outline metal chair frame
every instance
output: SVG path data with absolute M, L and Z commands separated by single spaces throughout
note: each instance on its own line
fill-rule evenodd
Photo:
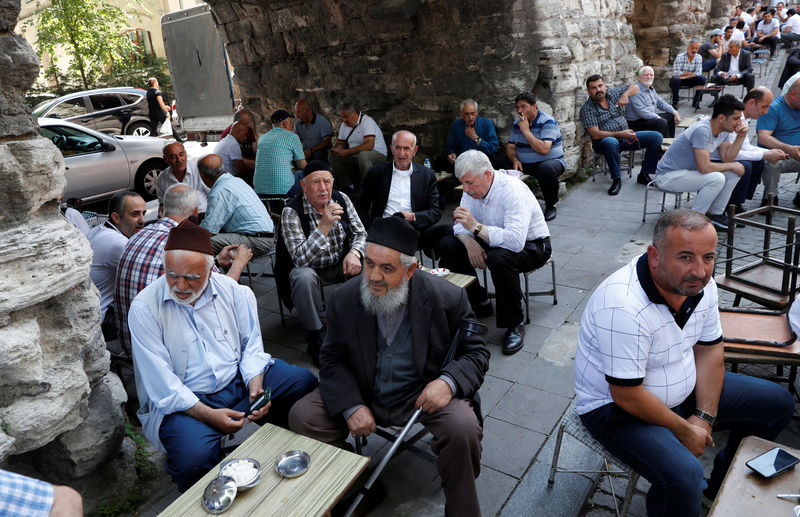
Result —
M 551 256 L 540 269 L 520 273 L 524 278 L 524 299 L 526 314 L 525 324 L 530 323 L 530 302 L 529 298 L 532 296 L 553 296 L 553 305 L 557 305 L 557 297 L 556 276 L 555 263 Z M 529 275 L 545 267 L 549 263 L 551 267 L 551 273 L 552 289 L 545 291 L 537 291 L 531 292 L 529 286 Z M 487 290 L 488 298 L 496 298 L 496 293 L 488 291 L 488 280 L 487 269 L 483 269 L 483 283 Z
M 554 485 L 556 473 L 601 474 L 617 477 L 628 477 L 628 483 L 621 510 L 618 506 L 616 493 L 612 482 L 610 485 L 617 516 L 624 517 L 628 512 L 640 475 L 618 459 L 593 438 L 582 422 L 574 407 L 571 406 L 562 420 L 557 433 L 553 457 L 547 482 L 549 486 Z M 561 468 L 558 464 L 563 437 L 565 432 L 598 454 L 603 458 L 605 468 L 601 470 L 576 470 Z M 617 465 L 620 470 L 611 470 L 611 464 Z
M 670 194 L 675 197 L 674 201 L 673 208 L 677 209 L 681 207 L 683 194 L 686 194 L 686 198 L 687 204 L 691 199 L 691 192 L 678 192 L 663 190 L 656 185 L 655 180 L 648 182 L 644 192 L 644 200 L 642 222 L 645 222 L 647 215 L 661 214 L 665 212 L 666 200 L 666 195 Z M 651 190 L 662 193 L 661 207 L 658 212 L 647 212 L 648 196 Z

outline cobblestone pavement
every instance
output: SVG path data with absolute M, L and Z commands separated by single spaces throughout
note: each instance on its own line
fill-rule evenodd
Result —
M 494 327 L 494 317 L 483 320 L 490 326 L 487 343 L 492 353 L 489 371 L 481 391 L 485 421 L 481 475 L 477 481 L 483 516 L 598 516 L 614 515 L 609 479 L 573 474 L 559 474 L 553 487 L 546 486 L 558 424 L 574 399 L 573 361 L 580 317 L 591 292 L 605 277 L 643 252 L 650 241 L 655 215 L 642 222 L 643 187 L 635 182 L 635 170 L 632 179 L 624 179 L 621 194 L 610 198 L 606 193 L 610 180 L 604 175 L 575 187 L 558 205 L 558 217 L 550 224 L 557 275 L 558 304 L 553 306 L 551 297 L 535 298 L 531 304 L 531 322 L 527 327 L 524 349 L 514 356 L 503 356 L 499 350 L 503 332 Z M 411 454 L 400 453 L 381 476 L 388 491 L 388 497 L 370 516 L 423 516 L 444 514 L 444 499 L 435 466 Z M 314 369 L 305 353 L 304 334 L 297 320 L 290 316 L 282 327 L 272 279 L 261 279 L 254 284 L 267 352 L 291 362 Z M 596 468 L 600 458 L 567 435 L 561 453 L 561 464 Z M 141 507 L 140 515 L 155 515 L 178 496 L 174 490 Z M 648 482 L 640 480 L 629 516 L 645 516 L 644 499 Z M 785 51 L 756 82 L 774 86 L 783 65 Z M 779 198 L 786 207 L 799 187 L 793 183 L 795 175 L 784 174 Z M 532 274 L 532 291 L 550 287 L 549 267 Z M 737 233 L 737 244 L 743 247 L 760 246 L 757 233 L 747 230 Z M 800 446 L 797 422 L 778 438 L 787 445 Z M 389 447 L 381 439 L 371 438 L 366 453 L 380 456 Z M 624 493 L 625 480 L 613 479 L 616 494 Z M 685 100 L 679 105 L 682 116 L 693 115 Z M 722 293 L 722 305 L 732 305 L 732 296 Z M 744 208 L 757 207 L 761 191 Z M 444 221 L 451 215 L 456 201 L 451 200 Z M 708 465 L 714 451 L 708 450 L 702 461 Z M 718 446 L 725 442 L 725 436 L 714 436 Z M 698 113 L 710 114 L 710 109 L 704 106 Z M 720 233 L 721 248 L 725 237 Z

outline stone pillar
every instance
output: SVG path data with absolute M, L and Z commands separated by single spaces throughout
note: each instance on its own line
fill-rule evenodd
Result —
M 38 127 L 24 101 L 24 94 L 38 74 L 38 58 L 23 38 L 13 33 L 20 7 L 19 0 L 0 0 L 0 123 L 0 321 L 0 465 L 50 481 L 78 486 L 98 485 L 102 489 L 97 498 L 128 493 L 135 477 L 131 462 L 118 474 L 127 480 L 121 485 L 108 482 L 111 476 L 105 473 L 103 482 L 90 481 L 99 466 L 109 467 L 108 461 L 120 451 L 125 393 L 118 378 L 109 372 L 109 356 L 99 329 L 99 295 L 88 277 L 92 253 L 84 236 L 61 215 L 58 204 L 65 185 L 63 156 L 49 140 L 39 136 Z M 85 508 L 91 510 L 95 501 L 89 500 Z
M 350 100 L 377 120 L 386 136 L 403 127 L 418 134 L 421 155 L 441 155 L 451 121 L 457 116 L 459 101 L 469 97 L 479 102 L 480 114 L 494 120 L 502 144 L 507 140 L 514 119 L 513 98 L 524 90 L 534 91 L 543 110 L 552 113 L 561 125 L 570 173 L 577 169 L 584 140 L 583 130 L 575 125 L 579 108 L 586 96 L 581 82 L 592 73 L 601 72 L 613 83 L 629 79 L 639 63 L 632 31 L 626 20 L 633 10 L 633 0 L 591 0 L 560 2 L 533 0 L 498 0 L 490 5 L 478 0 L 409 0 L 342 2 L 331 0 L 277 0 L 266 4 L 233 0 L 209 0 L 228 52 L 244 105 L 264 119 L 273 109 L 288 109 L 303 94 L 338 127 L 337 103 Z

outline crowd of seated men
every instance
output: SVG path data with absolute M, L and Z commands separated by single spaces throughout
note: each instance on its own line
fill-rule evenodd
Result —
M 401 424 L 415 407 L 426 411 L 421 423 L 432 430 L 449 512 L 460 515 L 479 515 L 474 481 L 479 472 L 482 417 L 475 395 L 488 368 L 489 348 L 476 338 L 458 343 L 454 361 L 440 363 L 463 318 L 496 316 L 496 326 L 505 330 L 500 351 L 511 356 L 526 344 L 520 274 L 544 266 L 552 254 L 548 221 L 555 219 L 559 177 L 566 168 L 559 125 L 553 115 L 540 110 L 532 92 L 521 92 L 513 101 L 516 113 L 503 153 L 492 120 L 479 116 L 476 100 L 462 101 L 438 164 L 454 173 L 464 192 L 451 220 L 442 220 L 443 204 L 433 169 L 412 161 L 419 149 L 416 134 L 396 130 L 387 143 L 377 121 L 348 102 L 338 107 L 341 125 L 335 138 L 330 122 L 303 98 L 294 105 L 294 116 L 280 108 L 270 115 L 271 129 L 257 137 L 252 113 L 240 109 L 215 152 L 192 164 L 178 141 L 163 147 L 168 168 L 158 176 L 159 221 L 143 229 L 144 200 L 132 192 L 121 192 L 109 202 L 109 222 L 88 233 L 95 255 L 91 276 L 101 293 L 104 335 L 109 341 L 120 335 L 118 353 L 132 358 L 141 423 L 146 438 L 166 453 L 166 468 L 183 492 L 221 459 L 221 437 L 241 429 L 245 422 L 271 422 L 340 446 L 348 434 L 365 437 L 379 425 Z M 621 189 L 620 151 L 645 151 L 637 183 L 672 190 L 697 191 L 692 208 L 716 229 L 727 229 L 726 207 L 750 199 L 762 177 L 766 195 L 774 194 L 780 172 L 800 169 L 800 97 L 800 82 L 791 76 L 780 98 L 745 77 L 749 68 L 743 41 L 732 30 L 714 31 L 704 49 L 695 41 L 676 59 L 672 103 L 665 102 L 653 88 L 654 70 L 645 65 L 631 82 L 610 88 L 598 73 L 585 78 L 587 95 L 579 116 L 597 154 L 604 156 L 612 179 L 607 194 L 615 196 Z M 274 251 L 277 294 L 296 315 L 305 333 L 307 350 L 320 376 L 266 353 L 254 294 L 236 280 L 251 259 Z M 748 91 L 742 100 L 726 94 L 716 100 L 711 118 L 684 130 L 661 158 L 662 138 L 673 137 L 679 121 L 675 91 L 702 76 L 704 69 L 726 84 L 742 82 Z M 417 269 L 418 249 L 438 258 L 442 267 L 470 276 L 488 268 L 496 294 L 496 308 L 478 281 L 463 290 Z M 754 41 L 768 44 L 770 11 L 750 28 Z M 245 417 L 248 405 L 269 386 L 273 401 Z M 542 192 L 544 209 L 518 174 L 535 177 Z M 760 147 L 752 146 L 747 137 L 749 120 L 756 120 Z M 331 299 L 323 303 L 325 285 L 339 285 Z

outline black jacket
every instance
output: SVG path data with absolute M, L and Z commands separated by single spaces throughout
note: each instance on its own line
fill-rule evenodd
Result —
M 414 226 L 420 231 L 424 230 L 438 222 L 441 217 L 442 211 L 439 202 L 439 196 L 434 171 L 420 164 L 412 163 L 411 188 L 411 207 L 416 219 Z M 360 219 L 367 230 L 374 219 L 383 217 L 388 199 L 391 184 L 393 169 L 393 160 L 371 167 L 362 183 L 362 191 L 357 204 L 357 209 Z

